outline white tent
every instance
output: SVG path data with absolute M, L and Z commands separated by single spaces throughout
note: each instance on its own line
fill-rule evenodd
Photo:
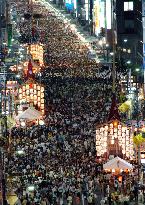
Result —
M 133 168 L 132 164 L 131 164 L 124 160 L 118 157 L 115 157 L 115 158 L 109 161 L 103 165 L 103 169 L 112 169 L 110 170 L 115 169 L 120 169 L 124 170 L 129 169 L 129 170 Z
M 42 116 L 41 112 L 40 112 L 33 107 L 30 107 L 22 113 L 20 113 L 17 117 L 16 115 L 16 120 L 24 119 L 27 120 L 33 120 L 38 119 Z

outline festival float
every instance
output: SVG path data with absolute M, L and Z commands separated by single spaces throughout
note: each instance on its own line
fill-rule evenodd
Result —
M 113 95 L 111 108 L 108 120 L 108 122 L 104 124 L 102 124 L 96 127 L 96 144 L 97 158 L 102 157 L 105 159 L 109 159 L 110 156 L 117 156 L 126 159 L 130 159 L 131 161 L 134 157 L 134 150 L 133 135 L 132 131 L 130 127 L 128 127 L 120 121 L 120 118 L 117 106 L 116 100 L 116 96 L 114 95 Z
M 44 87 L 43 85 L 36 82 L 34 78 L 33 67 L 31 61 L 32 60 L 29 60 L 27 74 L 26 78 L 26 82 L 20 86 L 18 90 L 19 96 L 18 95 L 19 101 L 19 105 L 20 103 L 18 110 L 18 114 L 19 114 L 25 110 L 27 108 L 31 106 L 32 108 L 32 106 L 42 113 L 43 116 L 44 112 Z

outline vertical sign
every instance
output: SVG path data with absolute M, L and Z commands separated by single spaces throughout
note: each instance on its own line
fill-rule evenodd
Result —
M 111 29 L 112 25 L 112 20 L 111 22 L 112 14 L 111 1 L 112 0 L 106 0 L 106 19 L 107 25 L 107 29 Z

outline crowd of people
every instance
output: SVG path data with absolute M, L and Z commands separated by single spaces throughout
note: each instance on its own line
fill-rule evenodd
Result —
M 23 205 L 24 204 L 73 204 L 98 204 L 101 199 L 102 195 L 100 188 L 98 175 L 101 168 L 96 162 L 95 133 L 95 128 L 96 124 L 103 122 L 108 114 L 111 101 L 111 86 L 109 82 L 105 84 L 95 80 L 71 78 L 64 79 L 57 77 L 59 78 L 51 78 L 47 79 L 48 86 L 45 87 L 46 107 L 46 113 L 45 126 L 34 126 L 27 129 L 17 127 L 12 129 L 11 134 L 11 156 L 9 160 L 9 165 L 6 171 L 9 177 L 13 177 L 12 187 L 16 189 L 17 194 Z M 34 184 L 36 190 L 30 195 L 27 189 Z M 20 156 L 19 151 L 24 151 Z
M 91 49 L 88 43 L 84 43 L 79 35 L 74 32 L 75 29 L 56 15 L 50 8 L 44 9 L 43 18 L 37 20 L 35 28 L 39 34 L 35 40 L 39 40 L 43 44 L 45 49 L 44 58 L 45 58 L 44 67 L 41 71 L 41 81 L 45 86 L 45 110 L 46 116 L 44 117 L 45 125 L 41 126 L 36 125 L 29 127 L 29 123 L 25 128 L 15 127 L 11 130 L 11 137 L 10 152 L 6 159 L 6 170 L 8 182 L 8 188 L 14 190 L 19 199 L 16 204 L 29 205 L 89 205 L 106 204 L 106 198 L 109 204 L 110 191 L 107 191 L 109 182 L 106 180 L 105 175 L 102 171 L 102 163 L 99 163 L 96 157 L 95 137 L 96 129 L 96 125 L 106 122 L 108 118 L 111 103 L 112 91 L 112 83 L 111 70 L 108 65 L 101 66 L 93 59 L 89 59 Z M 32 28 L 29 18 L 20 21 L 19 28 L 22 38 L 27 32 L 29 35 Z M 20 9 L 22 14 L 27 7 L 27 5 Z M 116 200 L 111 196 L 111 204 Z M 116 92 L 121 88 L 117 85 Z M 33 29 L 33 37 L 35 37 L 35 33 Z M 119 72 L 118 76 L 122 75 Z
M 14 127 L 11 132 L 10 157 L 5 158 L 7 178 L 8 191 L 13 191 L 17 194 L 18 198 L 16 205 L 82 205 L 125 204 L 125 205 L 132 201 L 138 200 L 143 204 L 144 198 L 142 191 L 138 194 L 138 186 L 134 175 L 122 173 L 122 180 L 120 181 L 118 177 L 108 175 L 103 171 L 102 166 L 103 161 L 98 161 L 96 157 L 95 139 L 90 133 L 78 134 L 80 133 L 68 134 L 63 130 L 57 129 L 57 123 L 55 127 L 53 122 L 42 126 L 33 126 L 24 128 Z M 68 125 L 64 123 L 63 128 Z
M 97 167 L 95 161 L 96 152 L 94 138 L 84 135 L 72 136 L 74 135 L 64 136 L 64 132 L 56 132 L 55 127 L 51 126 L 46 126 L 42 127 L 33 127 L 28 130 L 24 130 L 20 128 L 14 128 L 12 131 L 12 154 L 9 163 L 8 170 L 5 171 L 10 175 L 14 177 L 12 188 L 16 187 L 15 188 L 20 200 L 22 201 L 22 204 L 47 204 L 44 201 L 48 204 L 81 204 L 83 200 L 87 200 L 91 205 L 94 201 L 96 196 L 96 187 L 99 192 L 99 185 L 97 186 L 97 174 L 96 176 Z M 34 191 L 33 195 L 28 195 L 27 190 L 30 185 L 34 185 L 36 190 Z M 19 150 L 23 150 L 23 154 L 19 156 Z M 23 202 L 27 200 L 27 203 Z

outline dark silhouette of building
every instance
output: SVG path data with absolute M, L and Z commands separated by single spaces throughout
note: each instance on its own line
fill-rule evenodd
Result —
M 137 64 L 141 65 L 143 60 L 143 38 L 142 19 L 142 1 L 140 0 L 116 0 L 116 11 L 115 9 L 117 24 L 117 45 L 118 55 L 123 58 L 126 59 L 126 62 L 130 60 L 132 64 Z

